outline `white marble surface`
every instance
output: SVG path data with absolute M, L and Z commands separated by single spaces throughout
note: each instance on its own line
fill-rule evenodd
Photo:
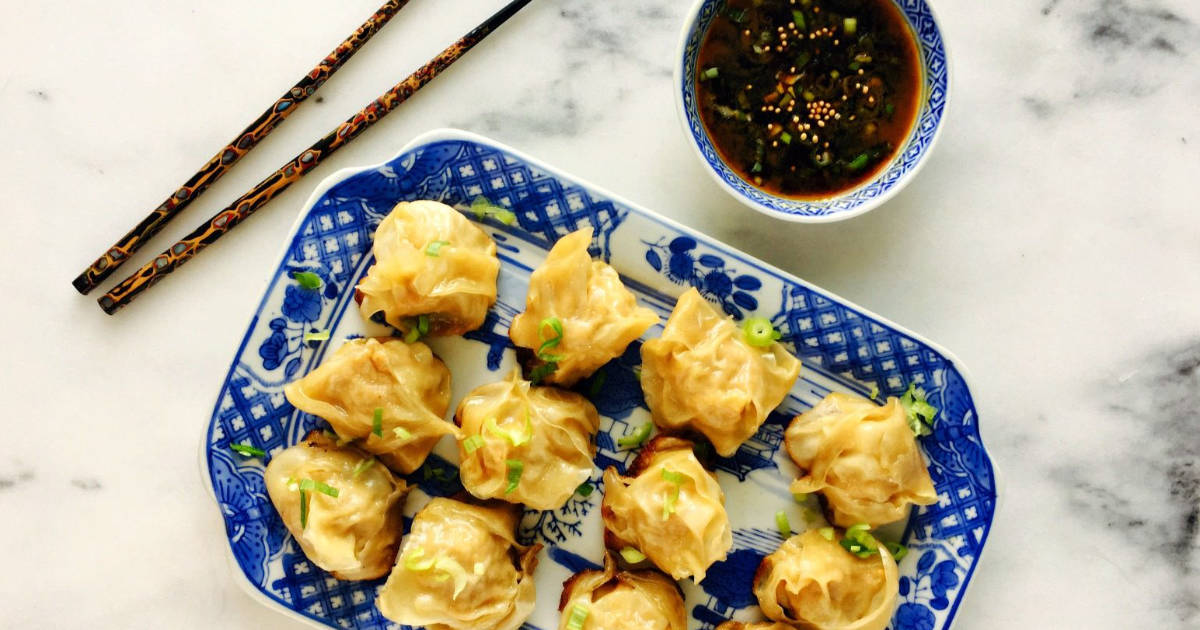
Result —
M 912 185 L 881 209 L 848 222 L 821 226 L 783 225 L 740 206 L 708 179 L 690 153 L 675 115 L 668 77 L 685 0 L 538 0 L 453 70 L 205 254 L 112 319 L 70 287 L 71 278 L 374 9 L 376 0 L 37 2 L 1 1 L 0 6 L 0 192 L 4 351 L 0 358 L 6 437 L 0 444 L 0 529 L 6 548 L 0 579 L 0 626 L 15 628 L 290 628 L 297 624 L 258 605 L 236 587 L 225 561 L 223 528 L 197 472 L 196 452 L 219 385 L 294 213 L 322 176 L 342 167 L 380 161 L 421 131 L 446 124 L 487 134 L 729 242 L 937 340 L 957 353 L 976 377 L 984 440 L 1008 479 L 1002 510 L 956 628 L 1197 628 L 1200 619 L 1200 203 L 1195 192 L 1200 156 L 1200 7 L 1192 0 L 937 0 L 956 72 L 952 113 L 935 155 Z M 160 249 L 496 8 L 503 0 L 414 1 L 312 100 L 152 245 Z

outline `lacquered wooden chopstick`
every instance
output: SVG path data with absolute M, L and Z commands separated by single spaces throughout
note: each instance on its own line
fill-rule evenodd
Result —
M 514 0 L 413 73 L 309 147 L 167 250 L 116 286 L 97 301 L 107 314 L 112 314 L 135 299 L 138 295 L 185 263 L 302 177 L 410 97 L 530 2 L 532 0 Z
M 310 96 L 402 8 L 407 4 L 410 0 L 388 0 L 353 33 L 240 133 L 237 137 L 215 155 L 174 193 L 96 260 L 73 281 L 73 285 L 81 294 L 86 294 L 104 280 L 144 244 L 226 172 Z

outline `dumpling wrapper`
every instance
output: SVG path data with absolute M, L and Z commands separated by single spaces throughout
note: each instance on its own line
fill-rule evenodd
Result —
M 510 328 L 510 337 L 515 345 L 537 352 L 545 340 L 555 335 L 548 326 L 542 331 L 542 321 L 555 316 L 563 325 L 562 341 L 545 352 L 560 357 L 555 370 L 543 381 L 568 387 L 590 375 L 606 363 L 623 354 L 628 345 L 660 320 L 651 309 L 638 306 L 635 296 L 625 287 L 616 271 L 605 262 L 592 259 L 588 251 L 592 238 L 592 228 L 583 228 L 558 239 L 543 264 L 532 272 L 524 312 L 516 316 Z
M 439 202 L 423 200 L 399 203 L 380 223 L 375 233 L 372 247 L 375 263 L 358 285 L 361 314 L 368 319 L 380 311 L 390 325 L 406 333 L 414 326 L 418 315 L 428 315 L 430 335 L 456 335 L 481 327 L 489 308 L 496 301 L 499 264 L 495 242 L 485 232 L 455 209 Z M 441 245 L 433 245 L 436 255 L 429 254 L 431 243 L 446 242 Z
M 515 540 L 515 530 L 520 514 L 518 507 L 505 504 L 474 505 L 445 498 L 434 498 L 415 516 L 393 570 L 377 597 L 376 604 L 383 616 L 397 623 L 434 630 L 515 630 L 528 618 L 535 605 L 535 583 L 533 575 L 541 545 L 523 546 Z
M 559 608 L 561 615 L 559 630 L 568 630 L 573 609 L 578 605 L 587 608 L 588 614 L 580 630 L 687 630 L 685 605 L 677 584 L 660 572 L 652 570 L 630 571 L 618 571 L 611 556 L 606 555 L 604 570 L 586 570 L 575 574 L 565 582 Z
M 418 469 L 443 435 L 457 435 L 457 428 L 444 420 L 450 398 L 450 372 L 425 344 L 418 342 L 407 344 L 397 338 L 381 341 L 373 339 L 353 339 L 342 345 L 319 366 L 301 379 L 285 386 L 285 396 L 295 408 L 324 418 L 342 440 L 363 440 L 360 445 L 393 469 L 406 474 Z M 375 409 L 382 409 L 381 436 L 373 434 Z
M 785 431 L 785 445 L 790 458 L 801 468 L 802 476 L 791 484 L 792 493 L 822 492 L 836 525 L 842 528 L 865 522 L 873 527 L 900 520 L 908 514 L 911 504 L 928 505 L 937 502 L 937 494 L 916 440 L 907 424 L 905 411 L 897 398 L 891 397 L 883 407 L 865 399 L 842 393 L 831 393 L 812 409 L 796 417 Z
M 593 473 L 595 450 L 593 439 L 599 428 L 599 416 L 594 406 L 580 394 L 551 387 L 536 387 L 521 378 L 520 370 L 515 368 L 509 380 L 477 387 L 463 399 L 456 412 L 456 423 L 462 428 L 459 440 L 460 478 L 465 488 L 473 495 L 482 499 L 496 498 L 542 510 L 560 508 Z M 518 486 L 506 494 L 508 483 L 507 460 L 519 460 L 524 464 Z M 468 454 L 464 443 L 473 436 L 480 436 L 484 444 Z M 487 427 L 493 421 L 495 431 Z
M 371 456 L 355 448 L 337 445 L 322 433 L 313 431 L 302 442 L 288 448 L 272 457 L 264 473 L 264 481 L 269 496 L 284 524 L 313 563 L 342 580 L 366 580 L 384 576 L 393 563 L 403 528 L 403 501 L 410 489 L 403 479 L 396 478 L 384 465 L 372 464 L 355 475 L 354 471 Z M 291 484 L 310 478 L 339 490 L 336 498 L 314 490 L 308 492 L 307 528 L 301 525 L 301 501 L 299 489 Z
M 786 540 L 777 551 L 765 557 L 755 575 L 754 591 L 763 612 L 768 618 L 808 630 L 883 630 L 889 623 L 898 601 L 899 578 L 896 563 L 885 547 L 880 545 L 879 553 L 866 558 L 859 558 L 844 549 L 835 541 L 828 540 L 815 529 Z
M 778 622 L 751 622 L 727 621 L 717 626 L 715 630 L 796 630 L 796 626 L 791 625 Z
M 716 561 L 724 560 L 732 544 L 732 532 L 724 503 L 724 494 L 714 475 L 704 468 L 696 458 L 691 441 L 661 436 L 648 443 L 629 469 L 629 476 L 621 476 L 613 466 L 604 472 L 605 493 L 602 504 L 606 546 L 615 552 L 627 547 L 635 547 L 660 569 L 675 579 L 691 577 L 698 583 L 705 578 L 707 569 Z M 663 469 L 688 476 L 679 486 L 664 478 Z M 679 492 L 673 509 L 664 520 L 664 507 L 677 487 Z
M 772 410 L 782 402 L 796 381 L 801 368 L 801 363 L 777 342 L 762 348 L 749 345 L 733 321 L 719 312 L 693 288 L 680 296 L 660 338 L 648 341 L 642 347 L 641 385 L 656 425 L 665 431 L 693 430 L 707 437 L 721 456 L 732 457 L 741 444 L 754 435 Z

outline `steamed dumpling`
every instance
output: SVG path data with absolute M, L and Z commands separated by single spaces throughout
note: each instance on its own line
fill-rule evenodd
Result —
M 363 440 L 361 446 L 368 451 L 379 455 L 382 462 L 406 475 L 418 468 L 443 435 L 457 435 L 457 429 L 443 419 L 448 408 L 450 396 L 450 372 L 424 343 L 407 344 L 400 340 L 354 339 L 342 345 L 317 368 L 299 380 L 285 386 L 286 397 L 294 407 L 325 419 L 342 440 Z M 380 420 L 377 433 L 375 418 L 378 409 Z
M 793 493 L 820 492 L 825 498 L 835 524 L 842 527 L 863 523 L 876 526 L 900 520 L 907 515 L 911 504 L 928 505 L 937 501 L 937 494 L 916 441 L 906 421 L 905 411 L 897 398 L 891 397 L 883 407 L 865 399 L 842 393 L 831 393 L 812 409 L 796 417 L 784 433 L 787 453 L 801 470 L 801 477 L 790 486 Z
M 525 312 L 515 317 L 509 335 L 516 346 L 527 348 L 537 354 L 545 342 L 560 336 L 548 321 L 554 317 L 561 326 L 561 340 L 555 345 L 546 348 L 541 356 L 555 359 L 556 369 L 544 378 L 545 382 L 569 386 L 588 376 L 609 361 L 623 354 L 627 346 L 658 321 L 658 316 L 647 308 L 638 306 L 634 295 L 624 287 L 616 271 L 604 262 L 592 259 L 588 251 L 592 238 L 592 228 L 583 228 L 559 239 L 550 251 L 544 263 L 531 274 Z M 545 364 L 539 359 L 537 365 Z
M 381 311 L 389 324 L 406 333 L 416 327 L 420 316 L 427 316 L 428 335 L 459 335 L 481 326 L 489 308 L 496 300 L 499 265 L 494 241 L 480 228 L 453 208 L 436 201 L 400 202 L 380 223 L 375 233 L 372 249 L 376 260 L 358 286 L 361 313 L 366 319 Z
M 810 630 L 883 630 L 890 621 L 898 599 L 898 569 L 890 553 L 881 544 L 878 553 L 862 559 L 847 551 L 836 542 L 826 538 L 814 529 L 786 540 L 779 549 L 764 559 L 755 575 L 754 591 L 763 612 L 768 618 Z
M 679 588 L 674 582 L 660 572 L 652 570 L 636 571 L 617 571 L 611 556 L 606 556 L 604 570 L 586 570 L 575 574 L 565 582 L 559 608 L 561 612 L 559 630 L 569 630 L 572 615 L 585 619 L 579 630 L 686 630 L 686 612 Z
M 522 546 L 514 538 L 520 510 L 508 504 L 475 505 L 444 498 L 434 498 L 415 516 L 393 570 L 375 603 L 384 616 L 397 623 L 412 626 L 423 626 L 428 630 L 513 630 L 520 627 L 533 610 L 535 601 L 534 571 L 540 545 Z
M 602 505 L 606 545 L 615 552 L 627 547 L 636 548 L 659 568 L 675 579 L 692 577 L 697 583 L 704 579 L 707 570 L 713 563 L 724 559 L 732 544 L 732 534 L 724 503 L 724 494 L 714 475 L 705 469 L 695 457 L 692 443 L 682 439 L 660 436 L 650 442 L 630 467 L 629 476 L 619 475 L 613 466 L 604 472 L 605 493 Z
M 753 347 L 744 339 L 742 331 L 727 317 L 718 312 L 693 288 L 681 295 L 660 339 L 648 340 L 641 349 L 642 365 L 641 384 L 655 424 L 665 431 L 693 430 L 707 437 L 721 456 L 731 457 L 743 442 L 755 434 L 770 412 L 783 401 L 799 375 L 801 363 L 776 341 L 765 347 Z
M 352 447 L 338 446 L 329 437 L 314 431 L 301 442 L 273 456 L 264 473 L 264 481 L 269 496 L 284 524 L 310 560 L 339 579 L 364 581 L 385 575 L 393 563 L 403 527 L 402 514 L 403 500 L 410 489 L 403 480 L 395 477 L 386 467 L 376 464 L 370 455 Z M 323 484 L 337 493 L 336 498 L 315 488 L 304 490 L 306 506 L 302 507 L 301 488 L 306 479 Z
M 515 369 L 509 380 L 477 387 L 464 398 L 456 411 L 456 421 L 461 428 L 459 444 L 461 482 L 470 493 L 481 499 L 496 498 L 515 503 L 523 503 L 534 509 L 555 509 L 562 506 L 592 474 L 595 451 L 593 439 L 599 428 L 599 416 L 594 406 L 580 394 L 549 387 L 536 387 L 521 378 L 520 369 Z M 519 462 L 521 467 L 516 486 L 511 489 L 509 462 Z

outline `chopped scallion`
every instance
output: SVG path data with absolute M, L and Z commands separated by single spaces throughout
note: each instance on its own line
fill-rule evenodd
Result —
M 320 288 L 323 283 L 320 276 L 312 272 L 294 272 L 292 276 L 303 289 L 313 290 Z
M 462 444 L 464 451 L 469 455 L 473 453 L 481 447 L 485 445 L 485 439 L 480 435 L 472 435 L 464 440 Z
M 437 560 L 434 558 L 423 559 L 424 553 L 424 549 L 420 546 L 413 546 L 404 556 L 404 565 L 407 570 L 419 572 L 423 572 L 432 569 Z
M 530 441 L 533 435 L 533 428 L 528 407 L 525 412 L 524 427 L 523 431 L 519 431 L 502 429 L 498 426 L 496 418 L 493 416 L 486 419 L 484 423 L 484 429 L 489 433 L 497 437 L 506 439 L 515 447 L 520 446 Z
M 793 21 L 797 29 L 802 30 L 807 30 L 806 26 L 806 22 L 804 14 L 799 10 L 792 10 Z
M 646 560 L 646 555 L 636 548 L 627 546 L 620 550 L 620 554 L 625 561 L 631 564 L 636 564 Z
M 567 624 L 567 630 L 582 630 L 590 611 L 587 605 L 581 603 L 575 603 L 572 607 L 570 615 Z
M 775 519 L 776 525 L 781 535 L 785 540 L 791 537 L 792 531 L 789 521 L 785 512 L 781 510 L 775 513 Z
M 302 529 L 306 529 L 309 509 L 309 499 L 307 490 L 302 489 L 299 491 L 300 497 L 300 517 Z
M 906 418 L 910 429 L 914 435 L 919 437 L 931 434 L 939 410 L 925 400 L 926 393 L 923 389 L 916 387 L 916 383 L 910 383 L 909 387 L 901 397 L 900 402 L 906 413 Z
M 306 332 L 302 338 L 305 343 L 313 341 L 324 341 L 330 339 L 330 334 L 328 330 L 321 330 L 323 331 L 311 332 Z
M 795 502 L 798 504 L 806 502 L 808 498 L 808 494 L 804 493 L 793 493 L 792 495 Z
M 663 503 L 662 520 L 666 521 L 676 510 L 676 504 L 679 498 L 682 485 L 692 478 L 686 474 L 664 468 L 660 470 L 662 479 L 674 485 Z
M 352 475 L 353 478 L 357 478 L 363 473 L 368 470 L 374 465 L 376 460 L 373 458 L 366 458 L 357 464 L 353 470 Z
M 444 246 L 449 245 L 449 241 L 441 240 L 437 240 L 429 243 L 425 250 L 425 255 L 431 257 L 440 257 L 440 251 Z
M 847 168 L 853 171 L 860 170 L 866 166 L 869 160 L 869 155 L 865 152 L 859 154 L 847 164 Z
M 535 367 L 530 372 L 530 380 L 534 385 L 539 384 L 546 378 L 555 372 L 557 368 L 557 363 L 544 363 Z
M 760 317 L 753 317 L 746 320 L 742 327 L 744 337 L 747 343 L 756 347 L 768 347 L 781 337 L 781 333 L 773 328 L 770 320 Z
M 872 384 L 872 388 L 869 394 L 869 399 L 875 400 L 879 397 L 880 391 L 878 384 Z
M 843 19 L 843 32 L 847 35 L 852 36 L 856 34 L 857 30 L 857 19 L 853 17 L 848 17 Z
M 482 220 L 489 215 L 498 221 L 507 225 L 511 225 L 515 224 L 517 218 L 515 213 L 493 203 L 481 196 L 475 198 L 472 202 L 471 209 L 479 220 Z
M 265 451 L 250 445 L 233 443 L 230 443 L 230 448 L 237 453 L 246 457 L 261 457 L 266 455 Z
M 869 533 L 870 526 L 865 523 L 860 523 L 847 528 L 842 539 L 839 544 L 848 551 L 860 558 L 865 558 L 877 553 L 879 549 L 879 544 L 876 538 Z
M 885 546 L 896 562 L 898 562 L 907 555 L 908 551 L 907 547 L 898 543 L 892 542 L 884 542 Z
M 835 531 L 833 527 L 825 527 L 818 530 L 819 534 L 824 538 L 829 541 L 833 541 L 835 536 Z
M 373 412 L 372 427 L 372 434 L 378 437 L 383 437 L 382 428 L 383 408 L 375 408 Z
M 717 78 L 719 75 L 719 69 L 716 67 L 711 67 L 704 70 L 701 74 L 701 80 L 709 80 Z
M 512 492 L 518 488 L 525 464 L 520 460 L 510 459 L 505 461 L 507 472 L 507 486 L 505 490 L 506 495 Z
M 594 487 L 589 483 L 585 482 L 577 487 L 576 494 L 577 494 L 585 498 L 589 497 L 594 491 Z
M 412 439 L 412 433 L 403 427 L 396 426 L 392 430 L 395 437 L 402 440 L 407 441 Z
M 619 447 L 626 448 L 635 448 L 640 446 L 646 442 L 650 435 L 653 427 L 652 422 L 647 422 L 641 425 L 628 435 L 618 438 L 617 443 Z
M 780 135 L 779 140 L 785 144 L 791 144 L 792 137 L 789 132 L 784 132 Z

